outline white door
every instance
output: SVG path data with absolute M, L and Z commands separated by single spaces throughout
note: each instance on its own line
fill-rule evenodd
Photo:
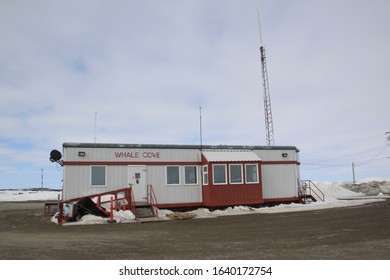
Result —
M 143 202 L 147 201 L 147 167 L 145 166 L 128 166 L 128 173 L 129 175 L 128 179 L 129 185 L 131 185 L 133 190 L 135 201 L 139 202 Z

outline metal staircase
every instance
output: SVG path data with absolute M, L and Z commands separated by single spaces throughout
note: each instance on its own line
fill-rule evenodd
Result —
M 308 204 L 314 202 L 318 200 L 325 201 L 325 196 L 323 192 L 310 180 L 302 180 L 298 188 L 298 193 L 299 199 L 302 204 Z
M 144 202 L 135 202 L 134 197 L 132 189 L 131 188 L 132 196 L 131 205 L 130 209 L 134 214 L 136 218 L 137 222 L 142 223 L 150 222 L 163 221 L 158 216 L 157 200 L 152 185 L 148 185 L 147 188 L 147 192 L 146 201 Z

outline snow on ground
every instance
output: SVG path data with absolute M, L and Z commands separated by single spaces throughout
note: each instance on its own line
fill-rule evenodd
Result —
M 212 218 L 222 216 L 253 214 L 265 214 L 315 210 L 362 205 L 363 204 L 381 201 L 390 198 L 390 196 L 381 194 L 374 196 L 368 196 L 364 193 L 360 193 L 352 191 L 344 187 L 342 183 L 315 183 L 325 196 L 325 202 L 319 201 L 307 204 L 294 203 L 288 204 L 282 204 L 275 206 L 268 206 L 257 208 L 246 206 L 240 206 L 230 207 L 223 210 L 217 210 L 211 211 L 205 208 L 200 208 L 187 213 L 196 214 L 196 218 Z M 8 191 L 0 191 L 0 201 L 20 201 L 43 200 L 57 200 L 60 192 L 54 191 L 18 191 L 20 190 Z M 66 223 L 66 225 L 89 224 L 106 224 L 109 218 L 103 218 L 91 215 L 86 215 L 76 222 Z M 126 211 L 121 210 L 119 211 L 114 211 L 114 219 L 118 222 L 122 223 L 135 222 L 135 218 L 132 212 L 128 210 Z M 159 218 L 166 220 L 172 219 L 165 216 L 173 212 L 165 209 L 158 209 Z M 52 221 L 56 223 L 56 220 L 53 216 Z
M 15 189 L 17 190 L 0 190 L 0 202 L 3 201 L 41 201 L 54 200 L 58 200 L 58 195 L 61 195 L 62 191 L 51 191 L 45 190 L 41 191 L 33 190 L 19 190 Z

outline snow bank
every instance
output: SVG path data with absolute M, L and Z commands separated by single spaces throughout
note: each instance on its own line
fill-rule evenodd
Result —
M 73 222 L 65 223 L 62 224 L 66 226 L 73 225 L 82 225 L 101 224 L 105 224 L 109 223 L 110 219 L 111 218 L 106 218 L 88 214 L 89 215 L 85 215 L 78 220 Z M 114 211 L 113 214 L 113 218 L 115 221 L 115 223 L 127 223 L 136 222 L 135 217 L 133 213 L 129 210 L 125 211 L 122 210 L 118 211 Z M 53 223 L 58 224 L 58 222 L 57 217 L 58 213 L 52 217 L 51 220 Z
M 390 191 L 390 182 L 386 181 L 372 181 L 368 182 L 363 182 L 356 184 L 344 184 L 342 185 L 343 187 L 355 192 L 359 192 L 363 193 L 367 195 L 377 195 L 381 193 L 389 193 Z
M 0 190 L 0 201 L 41 201 L 54 200 L 58 200 L 58 195 L 61 195 L 62 191 L 48 191 L 46 190 L 42 191 L 20 190 Z

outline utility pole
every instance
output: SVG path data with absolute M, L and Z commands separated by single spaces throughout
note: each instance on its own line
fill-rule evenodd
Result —
M 265 49 L 263 45 L 262 38 L 259 9 L 257 9 L 259 27 L 260 37 L 260 53 L 262 73 L 263 83 L 263 88 L 264 94 L 263 98 L 264 104 L 265 124 L 266 132 L 266 141 L 268 146 L 274 145 L 274 135 L 272 115 L 271 104 L 268 79 L 268 73 L 267 69 L 266 60 Z
M 353 185 L 357 184 L 356 183 L 355 174 L 355 164 L 356 163 L 352 162 L 352 166 L 353 180 Z

